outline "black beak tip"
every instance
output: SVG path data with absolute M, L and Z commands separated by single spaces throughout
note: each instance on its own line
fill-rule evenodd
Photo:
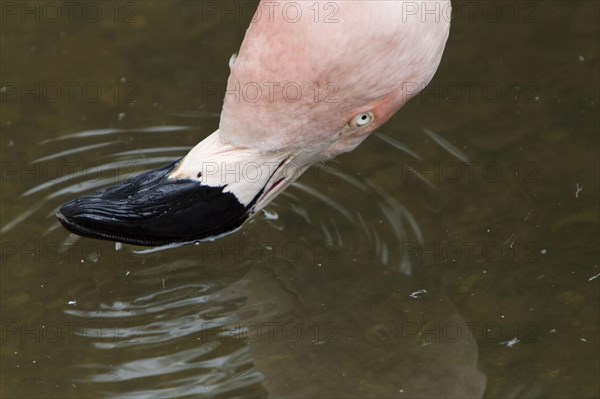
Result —
M 68 229 L 71 224 L 71 223 L 68 219 L 61 211 L 62 211 L 62 208 L 55 212 L 55 216 L 61 224 L 64 227 Z
M 225 186 L 219 187 L 202 185 L 199 181 L 187 179 L 169 179 L 168 175 L 175 163 L 163 168 L 145 173 L 114 186 L 73 200 L 63 205 L 56 213 L 57 220 L 69 231 L 82 236 L 147 246 L 154 246 L 197 241 L 225 234 L 234 231 L 249 217 L 254 203 L 244 206 L 232 192 L 223 192 Z
M 117 234 L 111 233 L 110 229 L 105 229 L 99 223 L 89 216 L 94 214 L 90 212 L 87 215 L 83 210 L 85 209 L 86 197 L 83 197 L 64 204 L 55 214 L 56 217 L 63 227 L 70 232 L 81 236 L 108 240 L 121 241 Z M 137 244 L 142 244 L 141 240 L 131 239 L 127 240 L 127 237 L 124 236 L 122 241 Z M 116 230 L 120 229 L 117 222 L 115 225 Z
M 85 224 L 77 221 L 75 216 L 70 214 L 68 210 L 69 206 L 73 202 L 71 202 L 62 206 L 55 214 L 56 217 L 63 227 L 72 233 L 83 236 L 90 237 L 95 237 L 96 235 L 90 230 L 86 229 Z

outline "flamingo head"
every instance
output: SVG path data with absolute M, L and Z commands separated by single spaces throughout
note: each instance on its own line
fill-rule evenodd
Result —
M 449 0 L 436 0 L 418 3 L 411 1 L 286 2 L 279 12 L 261 2 L 238 53 L 230 61 L 231 70 L 218 130 L 194 147 L 183 159 L 160 170 L 148 172 L 114 187 L 75 200 L 63 206 L 57 215 L 63 226 L 77 234 L 144 245 L 158 245 L 181 241 L 204 240 L 233 231 L 281 192 L 312 164 L 352 150 L 393 115 L 403 105 L 429 83 L 439 65 L 449 31 Z M 297 7 L 297 19 L 291 20 L 286 4 Z M 315 7 L 322 12 L 317 16 Z

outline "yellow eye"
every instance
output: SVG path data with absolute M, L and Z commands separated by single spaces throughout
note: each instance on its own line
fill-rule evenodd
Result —
M 370 112 L 365 112 L 367 113 L 362 113 L 358 115 L 351 120 L 351 125 L 354 126 L 359 127 L 363 127 L 371 123 L 374 119 L 374 115 Z

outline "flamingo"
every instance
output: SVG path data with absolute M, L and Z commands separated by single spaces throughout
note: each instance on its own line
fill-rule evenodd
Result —
M 109 188 L 72 200 L 61 207 L 56 216 L 66 229 L 78 235 L 148 246 L 213 239 L 236 230 L 255 213 L 263 208 L 313 164 L 352 150 L 430 82 L 440 63 L 450 29 L 450 0 L 405 1 L 325 1 L 277 2 L 262 0 L 246 33 L 239 52 L 229 60 L 230 73 L 218 129 L 198 144 L 183 158 L 159 169 L 147 172 Z

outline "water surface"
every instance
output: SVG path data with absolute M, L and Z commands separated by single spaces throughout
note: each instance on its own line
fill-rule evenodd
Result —
M 440 68 L 431 85 L 355 151 L 312 169 L 241 230 L 216 242 L 154 250 L 74 237 L 60 227 L 53 214 L 64 201 L 176 159 L 217 127 L 229 57 L 239 48 L 251 12 L 240 6 L 233 15 L 208 12 L 202 2 L 133 2 L 117 7 L 106 2 L 97 23 L 81 17 L 28 19 L 19 14 L 4 14 L 1 29 L 2 109 L 0 117 L 2 153 L 1 397 L 374 397 L 598 397 L 598 350 L 599 219 L 598 212 L 598 4 L 590 1 L 482 2 L 472 6 L 457 1 L 451 36 Z

